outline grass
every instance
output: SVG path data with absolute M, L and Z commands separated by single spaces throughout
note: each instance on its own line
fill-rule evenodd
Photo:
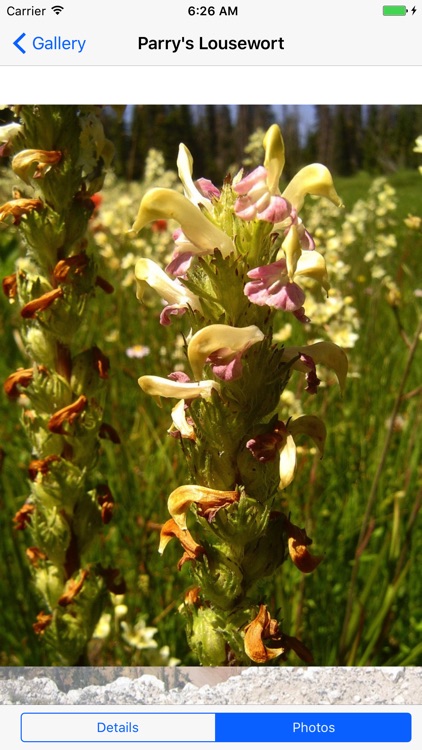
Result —
M 343 248 L 350 272 L 341 292 L 352 297 L 361 323 L 359 339 L 349 354 L 352 373 L 343 400 L 334 384 L 308 398 L 299 375 L 293 376 L 292 387 L 306 411 L 323 415 L 329 431 L 323 462 L 304 445 L 296 480 L 285 493 L 285 507 L 314 540 L 312 551 L 325 557 L 315 573 L 305 576 L 287 562 L 276 576 L 263 584 L 271 615 L 279 614 L 286 632 L 301 638 L 313 653 L 316 665 L 422 665 L 422 580 L 422 528 L 418 512 L 421 502 L 421 347 L 416 347 L 404 382 L 420 315 L 414 291 L 422 236 L 408 230 L 402 222 L 409 212 L 422 216 L 421 177 L 415 172 L 402 172 L 388 179 L 397 191 L 398 205 L 394 218 L 397 249 L 380 260 L 401 294 L 397 309 L 388 302 L 385 285 L 370 276 L 370 269 L 363 259 L 375 238 L 369 233 L 360 245 Z M 111 359 L 107 420 L 122 438 L 119 447 L 104 440 L 98 472 L 106 476 L 117 503 L 112 523 L 106 527 L 99 551 L 105 566 L 118 564 L 127 583 L 125 620 L 133 624 L 141 613 L 149 626 L 157 627 L 156 641 L 184 664 L 196 663 L 185 642 L 183 620 L 177 612 L 183 594 L 190 584 L 189 564 L 177 572 L 178 546 L 170 544 L 162 558 L 157 553 L 159 524 L 168 518 L 166 499 L 173 488 L 187 481 L 184 459 L 177 442 L 166 434 L 171 419 L 167 405 L 162 409 L 141 394 L 136 381 L 141 374 L 166 374 L 175 369 L 174 344 L 177 322 L 168 328 L 159 327 L 157 306 L 139 307 L 132 287 L 122 286 L 123 272 L 118 266 L 114 272 L 115 293 L 107 298 L 99 292 L 92 306 L 88 328 L 81 333 L 87 345 L 96 342 Z M 31 625 L 42 606 L 32 588 L 24 548 L 31 543 L 26 532 L 14 532 L 12 518 L 28 494 L 27 466 L 31 453 L 20 425 L 19 407 L 0 395 L 0 441 L 2 464 L 0 475 L 0 565 L 3 572 L 0 582 L 0 665 L 26 666 L 49 663 L 43 642 L 34 635 Z M 98 641 L 92 657 L 97 664 L 136 665 L 150 663 L 155 653 L 132 648 L 120 638 L 117 623 L 106 640 Z M 15 335 L 18 322 L 14 307 L 3 297 L 0 303 L 2 354 L 0 370 L 1 379 L 26 362 Z M 337 182 L 348 212 L 356 201 L 367 194 L 372 177 L 363 174 Z M 17 251 L 13 229 L 0 232 L 2 277 L 12 272 Z M 125 349 L 134 344 L 147 344 L 152 352 L 143 360 L 129 359 Z M 124 245 L 119 249 L 120 257 L 130 248 Z M 336 218 L 338 231 L 345 217 Z M 110 278 L 110 268 L 105 265 L 104 275 Z M 389 426 L 396 410 L 393 428 Z

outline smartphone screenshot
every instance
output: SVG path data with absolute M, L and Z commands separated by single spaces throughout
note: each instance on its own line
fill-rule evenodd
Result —
M 422 375 L 422 105 L 420 93 L 422 7 L 373 0 L 284 2 L 157 0 L 153 3 L 64 0 L 59 4 L 0 4 L 0 263 L 2 284 L 0 326 L 0 722 L 6 750 L 107 747 L 254 749 L 357 748 L 415 750 L 422 745 L 421 421 Z

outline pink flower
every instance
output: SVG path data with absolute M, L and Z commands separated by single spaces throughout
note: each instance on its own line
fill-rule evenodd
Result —
M 168 379 L 174 381 L 172 382 L 186 383 L 190 382 L 190 379 L 188 375 L 182 371 L 176 371 L 174 372 L 173 372 L 168 375 Z
M 189 241 L 180 228 L 179 228 L 174 231 L 172 236 L 175 243 L 175 248 L 173 252 L 172 259 L 165 269 L 166 272 L 171 275 L 180 278 L 184 278 L 195 254 L 197 254 L 197 248 Z
M 194 182 L 195 185 L 203 196 L 209 199 L 214 198 L 219 199 L 221 194 L 219 189 L 207 178 L 200 178 Z
M 187 308 L 178 304 L 174 304 L 172 305 L 166 305 L 161 311 L 159 320 L 161 325 L 166 326 L 171 325 L 172 320 L 170 316 L 180 317 L 185 314 Z
M 205 363 L 210 363 L 213 373 L 222 380 L 227 381 L 236 380 L 242 376 L 242 355 L 253 345 L 260 342 L 264 339 L 264 335 L 257 326 L 252 325 L 247 327 L 239 328 L 222 324 L 213 324 L 202 329 L 194 334 L 188 345 L 188 357 L 195 379 L 200 379 Z
M 172 259 L 165 269 L 166 272 L 171 275 L 178 278 L 185 278 L 188 270 L 192 262 L 193 254 L 189 252 L 179 252 L 175 249 Z
M 248 277 L 252 280 L 244 286 L 244 292 L 248 299 L 255 304 L 262 306 L 266 305 L 292 313 L 302 322 L 309 322 L 304 310 L 305 293 L 296 282 L 296 278 L 308 277 L 316 281 L 328 292 L 329 286 L 325 261 L 322 255 L 315 251 L 302 251 L 300 243 L 299 232 L 296 225 L 292 225 L 282 245 L 286 257 L 268 265 L 255 268 L 248 272 Z
M 293 225 L 297 227 L 300 244 L 303 250 L 315 250 L 315 243 L 312 237 L 303 224 L 296 211 L 289 201 L 278 193 L 271 193 L 268 184 L 268 171 L 261 165 L 235 185 L 233 189 L 240 195 L 235 204 L 235 212 L 238 217 L 246 221 L 257 219 L 269 222 L 277 225 L 275 229 L 286 236 Z
M 162 299 L 166 304 L 160 315 L 160 321 L 162 325 L 169 325 L 171 321 L 170 315 L 183 315 L 188 307 L 199 310 L 200 306 L 199 299 L 185 288 L 182 282 L 177 279 L 174 280 L 170 279 L 160 266 L 150 259 L 142 258 L 136 262 L 135 271 L 135 275 L 137 286 L 137 298 L 142 301 L 147 286 L 151 287 L 157 291 Z
M 311 394 L 315 395 L 319 386 L 321 382 L 316 373 L 316 366 L 314 361 L 312 357 L 308 354 L 300 353 L 300 360 L 304 365 L 307 370 L 306 376 L 307 386 L 305 390 Z
M 230 381 L 239 379 L 242 375 L 243 367 L 241 360 L 244 351 L 234 353 L 225 347 L 217 350 L 205 360 L 211 364 L 211 368 L 215 376 L 224 381 Z
M 244 178 L 234 186 L 234 190 L 239 196 L 235 204 L 235 212 L 238 217 L 244 220 L 249 221 L 256 219 L 267 221 L 271 223 L 279 223 L 284 221 L 290 216 L 291 210 L 291 205 L 283 198 L 277 194 L 271 194 L 268 185 L 268 173 L 265 167 L 260 166 Z
M 301 288 L 294 282 L 290 282 L 286 269 L 286 261 L 282 259 L 274 263 L 268 265 L 255 268 L 248 272 L 248 277 L 252 280 L 245 285 L 244 292 L 248 299 L 255 304 L 262 306 L 266 305 L 289 312 L 293 312 L 300 311 L 305 300 L 305 294 Z

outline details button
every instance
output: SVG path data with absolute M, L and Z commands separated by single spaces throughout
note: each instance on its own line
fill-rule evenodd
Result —
M 21 714 L 21 742 L 46 743 L 51 742 L 56 744 L 64 742 L 98 743 L 187 742 L 211 742 L 215 740 L 215 715 L 211 713 L 187 713 L 159 712 L 155 713 L 141 712 L 26 712 Z

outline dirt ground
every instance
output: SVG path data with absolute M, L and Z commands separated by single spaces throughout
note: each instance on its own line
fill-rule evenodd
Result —
M 254 704 L 315 705 L 422 705 L 422 668 L 311 668 L 268 667 L 238 668 L 175 668 L 48 668 L 0 669 L 0 704 L 53 705 L 92 705 L 140 704 L 179 705 L 183 704 L 236 705 Z

